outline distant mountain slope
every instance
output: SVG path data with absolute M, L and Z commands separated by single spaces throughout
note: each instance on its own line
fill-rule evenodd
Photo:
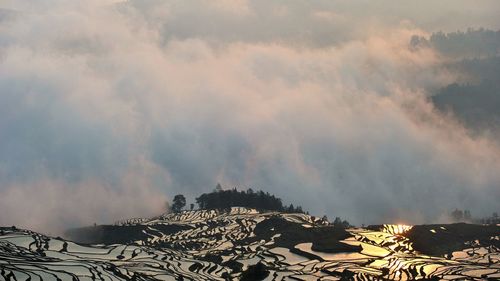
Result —
M 447 33 L 439 32 L 435 32 L 428 38 L 423 37 L 416 35 L 411 38 L 410 45 L 412 48 L 431 47 L 435 49 L 445 56 L 452 58 L 479 58 L 496 56 L 500 54 L 500 30 L 495 31 L 481 28 L 476 29 L 469 28 L 466 32 L 460 31 Z
M 440 111 L 452 114 L 469 129 L 475 133 L 486 133 L 491 134 L 495 137 L 500 136 L 500 30 L 495 31 L 481 28 L 479 29 L 469 29 L 464 32 L 460 31 L 448 33 L 436 32 L 426 38 L 418 35 L 412 37 L 409 44 L 411 50 L 418 50 L 424 48 L 431 48 L 439 54 L 445 62 L 442 66 L 445 70 L 457 76 L 456 81 L 440 89 L 432 89 L 430 100 Z
M 483 81 L 478 84 L 468 85 L 452 84 L 440 90 L 436 95 L 431 98 L 435 106 L 440 110 L 445 112 L 450 111 L 462 122 L 468 127 L 475 131 L 486 130 L 500 130 L 500 76 L 498 80 L 487 80 Z
M 135 219 L 121 222 L 115 225 L 83 228 L 69 231 L 73 240 L 103 244 L 80 244 L 59 238 L 52 238 L 31 231 L 12 228 L 0 228 L 0 279 L 11 280 L 259 280 L 264 278 L 268 280 L 392 280 L 432 278 L 452 280 L 483 278 L 500 278 L 499 249 L 496 235 L 487 240 L 462 244 L 463 252 L 459 246 L 450 259 L 419 255 L 413 248 L 413 241 L 404 236 L 411 232 L 412 226 L 385 225 L 370 227 L 366 229 L 333 227 L 327 221 L 304 214 L 288 214 L 276 212 L 258 212 L 252 209 L 232 208 L 228 213 L 213 210 L 188 211 L 177 214 L 168 214 L 150 219 Z M 473 232 L 469 229 L 467 238 L 472 240 L 483 231 L 483 226 L 476 226 Z M 451 235 L 461 236 L 461 228 L 458 224 Z M 500 234 L 500 227 L 489 226 L 490 231 Z M 431 229 L 418 228 L 434 234 L 436 226 Z M 466 250 L 472 246 L 475 250 Z

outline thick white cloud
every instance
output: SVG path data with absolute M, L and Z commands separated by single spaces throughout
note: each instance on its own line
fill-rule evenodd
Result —
M 49 1 L 41 4 L 36 1 L 18 8 L 16 16 L 0 24 L 0 199 L 0 224 L 17 224 L 50 231 L 69 225 L 109 221 L 129 216 L 144 216 L 160 212 L 167 194 L 183 193 L 191 197 L 210 190 L 216 182 L 270 191 L 319 215 L 344 216 L 356 223 L 374 223 L 384 220 L 430 221 L 454 207 L 468 208 L 477 215 L 491 213 L 500 194 L 499 183 L 500 154 L 497 145 L 484 138 L 472 137 L 451 118 L 437 114 L 425 98 L 427 89 L 444 86 L 456 78 L 441 67 L 441 58 L 430 50 L 409 51 L 408 44 L 411 35 L 429 32 L 422 29 L 454 8 L 443 7 L 419 18 L 405 8 L 383 4 L 404 16 L 395 20 L 387 17 L 384 10 L 368 17 L 354 4 L 343 1 L 326 2 L 212 1 L 137 1 L 112 5 L 90 2 Z

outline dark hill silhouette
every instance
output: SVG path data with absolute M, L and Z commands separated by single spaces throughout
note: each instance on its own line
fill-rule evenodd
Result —
M 450 256 L 452 252 L 461 250 L 471 246 L 467 246 L 472 241 L 477 240 L 482 246 L 500 248 L 500 241 L 495 239 L 490 238 L 500 234 L 500 226 L 494 225 L 484 225 L 460 223 L 456 223 L 454 224 L 426 225 L 419 225 L 415 226 L 404 235 L 413 242 L 414 249 L 420 252 L 428 255 L 443 256 L 445 255 Z

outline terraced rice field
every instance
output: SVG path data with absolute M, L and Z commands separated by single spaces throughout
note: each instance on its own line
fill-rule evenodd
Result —
M 424 279 L 447 280 L 499 280 L 500 276 L 499 232 L 486 240 L 483 238 L 465 242 L 462 248 L 441 256 L 426 255 L 414 249 L 414 243 L 411 239 L 412 226 L 387 225 L 367 228 L 339 229 L 331 226 L 327 221 L 303 214 L 288 214 L 273 212 L 262 213 L 244 208 L 232 208 L 230 212 L 206 211 L 188 211 L 177 214 L 169 214 L 150 219 L 135 219 L 119 222 L 113 226 L 84 228 L 69 234 L 72 239 L 87 243 L 77 243 L 59 238 L 48 237 L 31 231 L 12 228 L 0 228 L 0 280 L 239 280 L 249 267 L 260 262 L 266 267 L 267 280 L 404 280 Z M 425 230 L 431 239 L 445 234 L 452 235 L 444 225 L 435 229 Z

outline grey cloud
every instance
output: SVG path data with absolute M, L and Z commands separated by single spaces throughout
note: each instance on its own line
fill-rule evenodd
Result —
M 2 183 L 0 187 L 1 209 L 0 224 L 19 224 L 49 231 L 66 225 L 110 221 L 128 216 L 147 216 L 161 211 L 166 197 L 182 192 L 192 200 L 198 193 L 210 191 L 218 181 L 227 187 L 240 186 L 267 190 L 318 215 L 343 216 L 356 223 L 404 220 L 411 222 L 431 221 L 451 208 L 469 208 L 477 215 L 491 213 L 498 197 L 500 154 L 497 144 L 486 138 L 472 137 L 454 120 L 438 113 L 426 99 L 426 89 L 440 87 L 454 81 L 456 74 L 443 68 L 441 58 L 432 49 L 408 50 L 408 44 L 412 34 L 429 32 L 419 28 L 448 12 L 447 8 L 415 20 L 415 24 L 396 24 L 381 11 L 374 15 L 381 23 L 373 33 L 358 6 L 344 2 L 314 2 L 222 1 L 141 1 L 107 5 L 91 1 L 68 3 L 53 1 L 53 8 L 47 10 L 35 3 L 8 22 L 8 28 L 0 28 L 0 139 Z M 73 211 L 59 215 L 71 205 Z M 402 11 L 401 21 L 410 18 Z

